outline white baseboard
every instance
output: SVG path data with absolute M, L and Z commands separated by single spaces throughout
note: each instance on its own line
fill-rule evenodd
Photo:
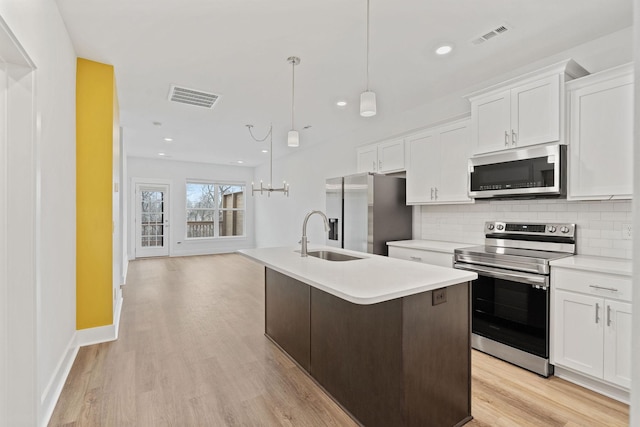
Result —
M 117 300 L 116 307 L 114 313 L 114 323 L 110 325 L 79 330 L 76 333 L 76 343 L 78 347 L 97 344 L 116 340 L 118 337 L 119 324 L 123 298 L 119 297 Z
M 41 416 L 39 425 L 43 427 L 47 427 L 61 393 L 64 385 L 77 355 L 79 348 L 77 344 L 76 332 L 72 337 L 65 352 L 59 362 L 48 384 L 45 388 L 40 399 Z
M 572 371 L 561 367 L 555 366 L 554 369 L 554 375 L 561 378 L 606 396 L 624 403 L 629 404 L 630 400 L 630 393 L 617 387 L 615 387 L 603 382 Z
M 128 272 L 129 262 L 129 260 L 125 256 L 123 263 L 123 276 L 121 282 L 123 285 L 126 284 L 126 280 Z
M 41 418 L 39 424 L 42 427 L 47 427 L 68 376 L 78 353 L 80 347 L 90 345 L 117 340 L 118 335 L 120 318 L 123 300 L 121 296 L 117 301 L 114 313 L 114 324 L 101 327 L 85 329 L 76 331 L 71 340 L 65 353 L 58 364 L 55 372 L 41 396 Z

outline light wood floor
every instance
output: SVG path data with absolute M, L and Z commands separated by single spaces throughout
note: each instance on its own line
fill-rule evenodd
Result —
M 49 426 L 354 426 L 354 422 L 299 369 L 264 337 L 264 306 L 263 267 L 238 255 L 227 254 L 210 256 L 137 260 L 130 264 L 118 341 L 81 348 L 66 383 Z M 478 352 L 473 352 L 472 412 L 474 419 L 468 426 L 623 426 L 628 424 L 628 406 L 556 378 L 545 379 Z

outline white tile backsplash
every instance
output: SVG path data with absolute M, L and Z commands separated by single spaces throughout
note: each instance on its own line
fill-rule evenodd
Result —
M 483 222 L 493 220 L 544 222 L 569 222 L 577 224 L 577 254 L 632 259 L 631 241 L 622 239 L 622 224 L 632 221 L 631 201 L 575 201 L 544 199 L 537 200 L 491 201 L 478 201 L 474 204 L 466 205 L 446 205 L 422 206 L 420 210 L 421 232 L 420 239 L 460 242 L 481 245 L 484 241 Z

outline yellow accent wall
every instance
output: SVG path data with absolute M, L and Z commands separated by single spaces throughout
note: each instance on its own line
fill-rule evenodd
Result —
M 114 70 L 113 66 L 79 58 L 77 62 L 76 89 L 76 220 L 77 227 L 76 298 L 76 329 L 83 329 L 109 325 L 113 324 L 113 219 L 112 215 L 113 199 L 113 157 L 114 131 L 118 129 L 117 100 Z

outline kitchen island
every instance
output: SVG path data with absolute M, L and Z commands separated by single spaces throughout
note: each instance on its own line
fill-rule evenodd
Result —
M 284 351 L 360 423 L 367 426 L 449 426 L 462 425 L 471 419 L 471 400 L 469 282 L 477 277 L 475 273 L 333 248 L 319 248 L 359 258 L 347 261 L 331 261 L 310 256 L 302 258 L 296 248 L 241 249 L 240 253 L 265 265 L 265 335 Z

